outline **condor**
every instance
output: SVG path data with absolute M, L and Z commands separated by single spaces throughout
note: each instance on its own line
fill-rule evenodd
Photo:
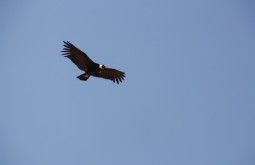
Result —
M 111 68 L 106 67 L 105 65 L 96 63 L 91 60 L 87 55 L 87 54 L 83 52 L 71 43 L 67 41 L 63 41 L 64 43 L 64 47 L 62 51 L 61 51 L 63 56 L 66 57 L 67 57 L 81 70 L 85 71 L 86 72 L 77 77 L 79 79 L 85 81 L 91 76 L 98 77 L 106 79 L 111 80 L 115 83 L 115 82 L 118 84 L 124 80 L 125 74 L 124 72 Z

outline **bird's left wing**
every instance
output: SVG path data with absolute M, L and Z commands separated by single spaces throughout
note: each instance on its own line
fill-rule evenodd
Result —
M 114 69 L 110 68 L 106 68 L 104 69 L 99 72 L 92 74 L 94 76 L 103 78 L 111 80 L 114 82 L 118 82 L 116 83 L 118 84 L 124 80 L 125 74 L 124 72 Z
M 75 65 L 77 65 L 78 68 L 82 70 L 87 71 L 90 66 L 94 64 L 94 62 L 88 57 L 86 53 L 82 52 L 81 50 L 76 47 L 71 43 L 67 41 L 63 41 L 64 43 L 64 49 L 60 52 L 63 52 L 62 56 L 63 54 L 64 56 L 69 58 Z

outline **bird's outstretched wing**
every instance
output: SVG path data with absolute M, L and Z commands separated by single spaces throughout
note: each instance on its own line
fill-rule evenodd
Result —
M 74 64 L 78 66 L 78 68 L 84 71 L 87 71 L 89 67 L 90 66 L 94 64 L 94 62 L 86 55 L 87 54 L 81 51 L 81 50 L 77 48 L 71 43 L 67 41 L 63 41 L 64 43 L 64 47 L 62 51 L 60 52 L 63 52 L 62 55 L 69 58 Z
M 116 70 L 117 69 L 108 68 L 106 68 L 104 69 L 99 72 L 93 73 L 92 75 L 96 77 L 99 77 L 111 80 L 114 82 L 118 82 L 116 83 L 118 84 L 124 80 L 125 74 L 124 72 Z

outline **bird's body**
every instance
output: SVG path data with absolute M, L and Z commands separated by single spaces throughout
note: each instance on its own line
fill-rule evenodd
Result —
M 81 80 L 86 81 L 90 76 L 91 74 L 93 76 L 101 72 L 100 65 L 96 63 L 94 63 L 94 64 L 90 66 L 88 70 L 86 71 L 87 72 L 77 77 L 78 78 Z
M 116 70 L 117 69 L 107 68 L 105 65 L 96 63 L 91 60 L 86 54 L 77 48 L 71 43 L 67 41 L 64 41 L 64 47 L 63 52 L 62 50 L 64 56 L 69 58 L 73 63 L 77 65 L 78 68 L 84 71 L 85 71 L 85 73 L 77 77 L 77 78 L 81 80 L 86 81 L 90 76 L 99 77 L 111 80 L 114 82 L 118 82 L 116 83 L 118 84 L 124 80 L 125 74 L 124 72 Z

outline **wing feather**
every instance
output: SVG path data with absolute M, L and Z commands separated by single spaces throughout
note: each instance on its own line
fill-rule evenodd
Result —
M 61 51 L 63 56 L 67 57 L 80 69 L 86 71 L 88 70 L 89 66 L 93 66 L 91 65 L 95 64 L 87 55 L 87 54 L 83 52 L 79 49 L 76 47 L 71 43 L 67 41 L 63 41 L 64 43 L 64 47 L 62 51 Z
M 125 76 L 125 73 L 121 71 L 114 69 L 110 68 L 106 68 L 104 69 L 99 72 L 93 73 L 92 75 L 96 77 L 99 77 L 111 80 L 115 83 L 115 81 L 118 85 L 120 83 L 124 80 Z

